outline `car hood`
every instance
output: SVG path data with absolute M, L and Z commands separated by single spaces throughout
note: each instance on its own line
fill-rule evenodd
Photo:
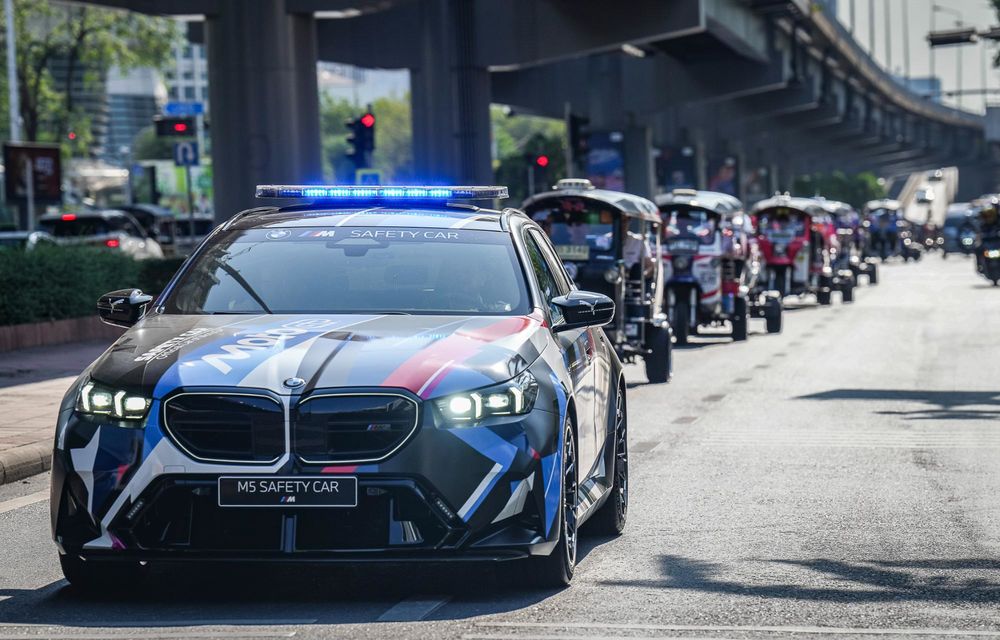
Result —
M 320 315 L 151 315 L 129 330 L 93 364 L 90 375 L 101 383 L 136 390 L 161 398 L 181 387 L 235 387 L 265 389 L 281 394 L 309 392 L 312 388 L 363 387 L 388 387 L 405 389 L 425 399 L 503 381 L 520 373 L 537 357 L 546 344 L 542 319 L 534 316 L 473 316 L 381 315 Z M 293 377 L 303 380 L 298 386 L 284 384 Z

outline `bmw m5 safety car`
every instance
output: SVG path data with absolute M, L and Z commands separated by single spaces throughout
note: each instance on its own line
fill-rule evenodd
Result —
M 469 201 L 507 197 L 503 187 L 365 187 L 265 185 L 257 196 L 300 200 L 297 206 L 256 208 L 239 213 L 208 236 L 157 298 L 129 288 L 101 296 L 97 306 L 103 321 L 131 328 L 79 376 L 65 397 L 58 416 L 51 488 L 52 528 L 66 579 L 84 589 L 135 584 L 155 562 L 224 559 L 253 561 L 518 560 L 544 585 L 566 585 L 574 573 L 578 526 L 588 520 L 611 535 L 623 531 L 628 507 L 628 463 L 625 388 L 621 363 L 601 328 L 614 317 L 614 303 L 605 296 L 576 290 L 542 229 L 519 210 L 478 208 Z

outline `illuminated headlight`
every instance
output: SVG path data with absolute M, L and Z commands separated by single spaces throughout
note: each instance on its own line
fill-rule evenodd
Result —
M 150 399 L 121 390 L 105 386 L 92 382 L 87 382 L 81 389 L 77 399 L 76 410 L 81 413 L 93 415 L 107 415 L 113 418 L 123 420 L 140 420 L 145 417 L 151 403 Z
M 538 391 L 537 381 L 530 372 L 526 371 L 518 376 L 506 382 L 467 393 L 455 394 L 435 400 L 438 410 L 451 422 L 460 423 L 474 423 L 490 417 L 520 415 L 528 413 L 532 410 Z
M 604 278 L 608 283 L 612 284 L 616 284 L 621 281 L 621 274 L 619 268 L 608 268 L 604 273 Z
M 984 252 L 985 257 L 991 259 L 1000 258 L 1000 249 L 991 249 Z
M 973 238 L 969 237 L 963 237 L 961 241 L 963 245 L 969 245 L 973 244 L 974 240 Z

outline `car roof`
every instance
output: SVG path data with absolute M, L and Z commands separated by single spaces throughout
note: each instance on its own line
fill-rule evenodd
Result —
M 670 204 L 680 204 L 712 210 L 720 214 L 734 214 L 743 210 L 743 204 L 739 199 L 729 194 L 719 192 L 682 189 L 676 189 L 669 193 L 660 194 L 655 197 L 655 203 L 659 206 Z
M 628 217 L 632 217 L 658 223 L 662 221 L 659 215 L 659 210 L 653 202 L 640 196 L 622 192 L 592 188 L 579 188 L 564 187 L 557 189 L 540 193 L 530 197 L 522 204 L 521 209 L 525 209 L 547 199 L 556 199 L 566 197 L 589 199 L 613 206 Z
M 757 202 L 752 209 L 752 213 L 756 213 L 768 209 L 782 207 L 793 209 L 812 215 L 827 213 L 821 204 L 814 199 L 810 198 L 794 197 L 786 195 L 777 195 Z
M 503 231 L 501 219 L 504 212 L 465 205 L 430 205 L 402 206 L 382 205 L 378 206 L 358 205 L 333 206 L 320 204 L 285 207 L 268 207 L 248 210 L 236 215 L 224 226 L 237 229 L 284 227 L 399 227 Z

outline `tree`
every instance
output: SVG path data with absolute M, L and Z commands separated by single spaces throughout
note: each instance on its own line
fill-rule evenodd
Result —
M 868 172 L 852 175 L 847 175 L 842 172 L 837 171 L 829 174 L 819 173 L 796 177 L 793 186 L 793 191 L 795 195 L 806 197 L 821 196 L 830 200 L 843 201 L 860 210 L 867 201 L 883 198 L 887 195 L 885 189 L 880 183 L 874 173 Z
M 385 183 L 403 183 L 413 180 L 412 133 L 409 99 L 408 95 L 401 98 L 391 97 L 379 98 L 372 103 L 372 111 L 376 118 L 375 147 L 371 160 L 372 167 L 379 170 Z M 324 175 L 335 182 L 354 182 L 354 164 L 345 157 L 348 149 L 346 121 L 363 115 L 364 109 L 344 99 L 332 97 L 323 93 L 320 100 L 321 132 Z
M 560 178 L 566 177 L 565 157 L 566 143 L 566 129 L 563 121 L 547 118 L 510 114 L 509 110 L 495 105 L 491 110 L 492 129 L 497 158 L 494 165 L 497 183 L 508 186 L 512 202 L 518 203 L 528 196 L 529 171 L 533 173 L 536 192 L 548 189 Z M 544 155 L 549 163 L 544 167 L 538 166 L 535 159 Z
M 76 99 L 80 90 L 89 88 L 113 66 L 126 70 L 139 66 L 162 67 L 168 59 L 171 47 L 178 37 L 178 29 L 174 21 L 131 12 L 44 0 L 14 0 L 20 111 L 24 139 L 31 141 L 47 141 L 66 142 L 70 130 L 76 135 L 70 146 L 84 150 L 91 140 L 90 122 Z M 83 87 L 73 85 L 82 72 Z M 5 77 L 3 94 L 5 102 L 7 93 Z

